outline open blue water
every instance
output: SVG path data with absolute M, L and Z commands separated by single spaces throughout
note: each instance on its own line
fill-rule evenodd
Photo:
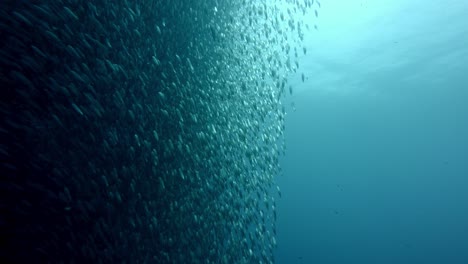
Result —
M 286 155 L 281 162 L 284 174 L 277 179 L 284 196 L 278 203 L 278 247 L 276 251 L 276 263 L 316 263 L 320 264 L 343 263 L 447 263 L 456 264 L 468 263 L 468 24 L 468 1 L 364 1 L 348 10 L 337 9 L 342 1 L 323 1 L 318 30 L 307 38 L 308 55 L 302 58 L 302 67 L 294 78 L 296 91 L 292 98 L 296 111 L 290 107 L 286 120 Z M 303 72 L 307 78 L 303 83 L 300 76 Z M 342 3 L 348 8 L 352 4 Z

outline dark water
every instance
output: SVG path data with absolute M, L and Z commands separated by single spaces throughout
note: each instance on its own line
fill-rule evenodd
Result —
M 286 134 L 289 155 L 282 161 L 285 177 L 279 179 L 284 198 L 279 202 L 278 237 L 279 244 L 277 262 L 282 263 L 302 259 L 299 263 L 467 263 L 468 235 L 467 177 L 468 173 L 467 156 L 468 143 L 464 136 L 468 131 L 468 112 L 462 101 L 468 94 L 464 90 L 445 92 L 437 98 L 421 95 L 418 100 L 422 104 L 418 110 L 412 106 L 414 97 L 394 110 L 395 101 L 384 101 L 367 98 L 333 98 L 328 95 L 313 94 L 315 99 L 297 100 L 298 111 L 288 118 Z M 453 97 L 450 104 L 440 107 L 434 106 Z M 308 125 L 304 125 L 303 120 L 308 120 Z

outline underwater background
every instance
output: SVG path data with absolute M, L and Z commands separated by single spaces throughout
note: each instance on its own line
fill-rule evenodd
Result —
M 0 263 L 468 263 L 468 132 L 468 75 L 468 28 L 465 21 L 468 5 L 459 0 L 431 3 L 426 1 L 206 0 L 202 1 L 120 0 L 85 0 L 30 1 L 2 0 L 0 8 Z
M 276 251 L 276 263 L 468 263 L 468 26 L 466 18 L 468 6 L 466 1 L 323 1 L 319 18 L 319 31 L 306 38 L 307 56 L 301 59 L 301 64 L 307 78 L 303 84 L 300 73 L 292 77 L 297 91 L 292 97 L 297 111 L 288 112 L 285 125 L 286 155 L 281 160 L 284 176 L 277 179 L 284 197 L 278 202 L 278 247 Z

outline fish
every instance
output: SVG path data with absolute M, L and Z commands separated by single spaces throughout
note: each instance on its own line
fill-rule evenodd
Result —
M 5 73 L 0 80 L 2 87 L 10 87 L 1 91 L 1 115 L 0 132 L 3 138 L 0 153 L 8 162 L 0 171 L 5 176 L 0 183 L 7 202 L 1 206 L 9 214 L 0 225 L 0 232 L 6 235 L 2 255 L 8 263 L 50 262 L 55 263 L 121 263 L 273 263 L 276 244 L 276 222 L 281 213 L 276 207 L 275 198 L 283 196 L 277 185 L 277 192 L 271 190 L 281 170 L 279 161 L 284 152 L 285 109 L 283 99 L 293 95 L 293 88 L 286 77 L 299 69 L 299 52 L 308 53 L 302 44 L 304 23 L 297 16 L 318 11 L 313 5 L 316 1 L 257 2 L 240 0 L 192 3 L 176 0 L 168 4 L 161 0 L 137 2 L 125 1 L 94 1 L 78 5 L 76 1 L 58 1 L 9 6 L 0 19 L 4 44 L 0 53 L 0 64 Z

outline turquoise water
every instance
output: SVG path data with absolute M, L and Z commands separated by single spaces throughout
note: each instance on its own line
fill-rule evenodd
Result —
M 348 11 L 338 10 L 339 1 L 323 1 L 318 30 L 307 38 L 308 55 L 302 58 L 302 70 L 307 78 L 303 83 L 300 72 L 294 77 L 296 92 L 293 97 L 296 112 L 290 107 L 286 120 L 286 155 L 281 161 L 284 174 L 278 180 L 284 196 L 279 202 L 277 263 L 468 263 L 468 136 L 468 28 L 466 22 L 468 4 L 461 1 L 432 2 L 424 1 L 361 1 L 359 8 L 347 3 Z

